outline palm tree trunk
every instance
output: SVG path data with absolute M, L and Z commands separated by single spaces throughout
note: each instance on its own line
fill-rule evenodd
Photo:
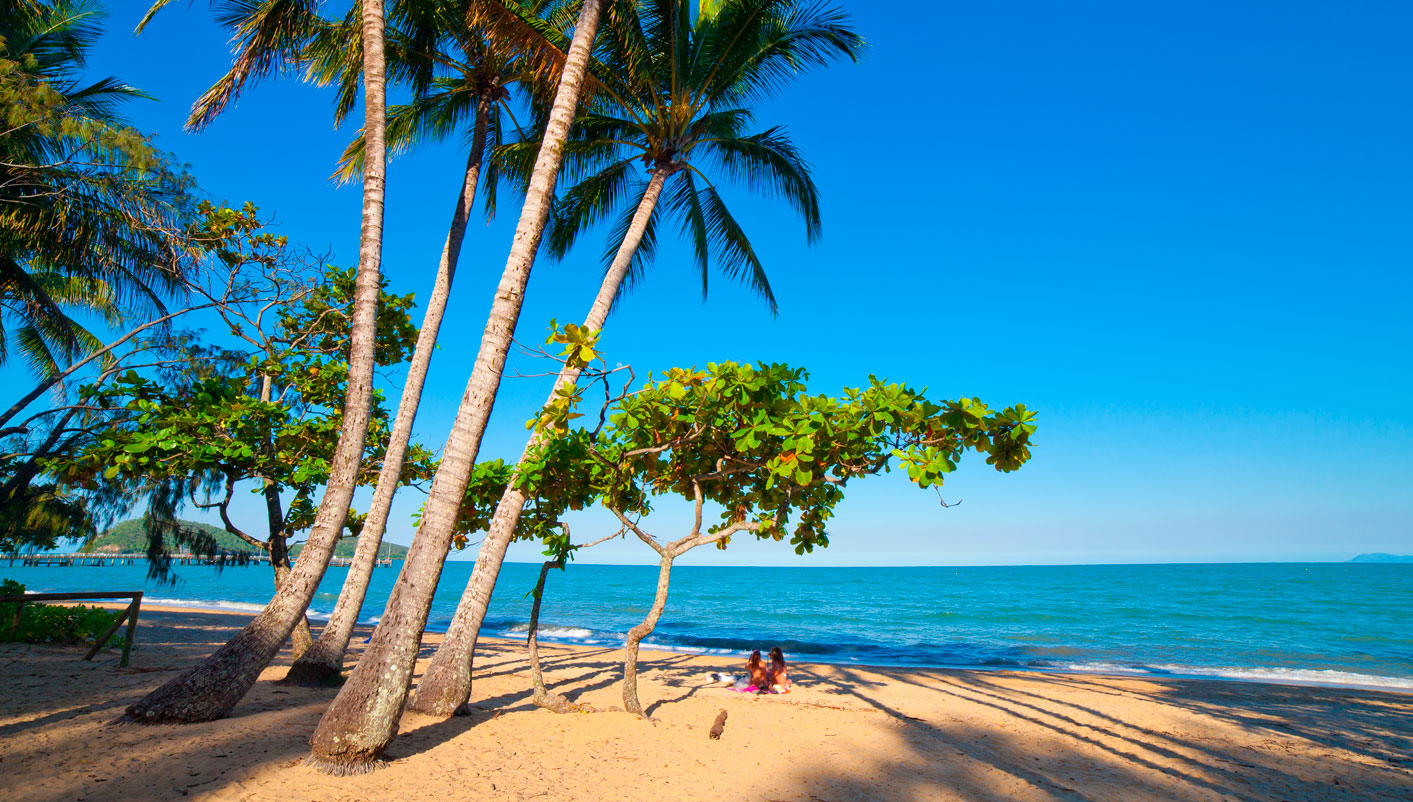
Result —
M 360 536 L 355 554 L 335 608 L 315 645 L 294 663 L 284 681 L 310 685 L 329 684 L 340 676 L 343 658 L 363 604 L 377 558 L 391 505 L 401 477 L 403 462 L 456 269 L 469 216 L 474 202 L 485 146 L 487 119 L 492 110 L 492 101 L 484 94 L 478 103 L 473 139 L 460 191 L 443 250 L 433 290 L 428 302 L 371 505 Z
M 210 721 L 227 715 L 250 688 L 303 617 L 332 556 L 344 528 L 364 450 L 372 398 L 385 184 L 385 76 L 383 3 L 370 1 L 362 3 L 366 151 L 359 262 L 350 332 L 349 374 L 340 437 L 332 460 L 325 492 L 303 553 L 266 608 L 237 635 L 200 664 L 167 683 L 127 709 L 124 719 L 149 723 Z
M 511 481 L 503 494 L 481 546 L 473 572 L 444 639 L 427 669 L 409 706 L 415 712 L 447 718 L 463 711 L 471 692 L 471 668 L 479 630 L 483 622 L 506 550 L 513 536 L 527 498 Z M 672 169 L 663 167 L 655 169 L 628 229 L 585 320 L 584 327 L 593 330 L 601 329 Z M 581 370 L 566 365 L 559 374 L 549 397 L 553 399 L 560 387 L 578 380 Z M 539 435 L 534 435 L 526 447 L 526 453 L 537 446 Z
M 654 601 L 644 621 L 630 629 L 626 637 L 623 688 L 624 709 L 628 712 L 644 715 L 637 694 L 637 662 L 639 645 L 643 639 L 653 632 L 663 612 L 668 596 L 670 573 L 675 555 L 670 550 L 663 553 L 660 562 L 660 571 Z
M 312 735 L 310 763 L 324 772 L 340 774 L 357 773 L 375 768 L 379 757 L 395 737 L 429 609 L 450 543 L 484 429 L 492 408 L 534 260 L 553 197 L 555 183 L 600 18 L 602 0 L 584 0 L 508 258 L 489 316 L 478 355 L 424 508 L 421 523 L 369 647 Z

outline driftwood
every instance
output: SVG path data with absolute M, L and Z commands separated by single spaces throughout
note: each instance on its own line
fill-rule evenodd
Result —
M 709 732 L 709 738 L 715 740 L 719 740 L 724 730 L 725 723 L 728 716 L 727 710 L 722 709 L 717 716 Z

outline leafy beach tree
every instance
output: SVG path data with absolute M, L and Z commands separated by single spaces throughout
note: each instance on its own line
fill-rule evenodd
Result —
M 676 218 L 693 249 L 705 297 L 709 265 L 751 286 L 774 311 L 777 305 L 760 259 L 727 207 L 715 181 L 730 181 L 782 200 L 804 220 L 807 242 L 820 235 L 819 202 L 809 169 L 781 127 L 749 135 L 750 103 L 759 102 L 802 72 L 840 57 L 857 58 L 863 43 L 840 10 L 786 0 L 728 0 L 694 16 L 686 0 L 658 0 L 638 5 L 604 33 L 602 86 L 593 109 L 580 117 L 578 131 L 566 154 L 568 170 L 578 180 L 558 202 L 548 244 L 553 254 L 564 256 L 584 229 L 612 217 L 604 278 L 582 326 L 569 326 L 561 339 L 568 355 L 580 347 L 591 351 L 609 313 L 624 290 L 640 278 L 656 251 L 658 221 L 665 214 Z M 451 625 L 419 685 L 411 707 L 421 713 L 448 717 L 469 700 L 475 645 L 504 556 L 528 497 L 512 483 L 502 497 Z M 564 404 L 574 397 L 583 359 L 570 356 L 558 376 L 547 404 Z M 508 148 L 510 162 L 527 148 Z M 537 447 L 533 437 L 525 453 Z
M 423 509 L 422 519 L 369 647 L 312 735 L 311 764 L 326 772 L 343 774 L 370 771 L 395 735 L 435 586 L 460 519 L 460 510 L 501 377 L 533 264 L 550 210 L 563 153 L 586 74 L 603 7 L 603 0 L 583 0 L 547 120 L 544 137 L 528 182 L 511 249 L 494 298 L 477 357 Z
M 380 264 L 386 176 L 384 10 L 382 2 L 361 2 L 366 155 L 364 160 L 362 218 L 349 341 L 348 373 L 339 438 L 329 466 L 328 476 L 303 554 L 265 608 L 240 633 L 201 663 L 160 687 L 127 709 L 125 719 L 149 723 L 205 721 L 225 716 L 246 693 L 303 617 L 342 535 L 362 462 L 373 398 L 378 303 L 381 286 Z M 289 56 L 285 42 L 264 45 L 252 37 L 263 32 L 258 28 L 241 30 L 245 45 L 231 73 L 249 72 L 245 57 L 251 54 L 269 65 Z M 164 5 L 170 0 L 158 0 L 148 16 Z M 274 0 L 276 6 L 302 5 Z
M 205 370 L 215 353 L 190 333 L 172 328 L 177 319 L 222 305 L 266 303 L 274 299 L 249 289 L 239 277 L 250 267 L 211 226 L 213 210 L 203 204 L 201 220 L 182 234 L 189 250 L 205 255 L 184 272 L 185 304 L 158 317 L 130 325 L 112 341 L 39 381 L 0 415 L 0 517 L 0 539 L 10 548 L 50 549 L 60 540 L 95 536 L 99 525 L 132 508 L 134 500 L 129 490 L 103 482 L 76 479 L 68 472 L 81 452 L 93 446 L 99 432 L 113 426 L 133 423 L 138 414 L 103 402 L 98 396 L 121 377 L 148 376 L 167 384 L 180 383 Z M 149 549 L 149 576 L 160 581 L 168 579 L 165 549 Z M 207 543 L 178 527 L 170 532 L 177 544 L 200 552 Z M 42 396 L 57 389 L 49 404 L 25 416 Z M 220 261 L 222 269 L 213 270 L 210 263 Z M 65 388 L 80 384 L 78 393 Z
M 316 491 L 326 480 L 335 447 L 347 377 L 348 309 L 354 289 L 354 272 L 330 268 L 307 275 L 276 274 L 272 282 L 283 286 L 287 300 L 275 309 L 268 303 L 219 307 L 220 318 L 242 342 L 243 349 L 223 351 L 190 381 L 166 382 L 130 373 L 87 395 L 92 403 L 108 408 L 119 407 L 130 412 L 95 437 L 95 441 L 76 458 L 69 473 L 101 477 L 136 489 L 155 482 L 178 482 L 187 486 L 187 504 L 217 511 L 226 531 L 269 555 L 277 590 L 291 572 L 290 543 L 312 524 Z M 405 361 L 416 333 L 407 315 L 412 297 L 382 295 L 376 356 L 378 366 L 385 367 Z M 376 395 L 369 441 L 358 476 L 360 486 L 372 486 L 378 473 L 390 416 Z M 253 482 L 265 503 L 264 537 L 251 534 L 256 529 L 233 518 L 231 504 L 239 488 Z M 414 444 L 403 478 L 412 482 L 431 475 L 431 454 Z M 296 655 L 312 645 L 307 623 L 298 623 L 293 639 Z M 356 530 L 361 520 L 350 511 L 349 527 Z
M 638 645 L 654 630 L 665 608 L 673 562 L 688 551 L 709 544 L 725 549 L 736 534 L 748 533 L 760 539 L 788 543 L 798 555 L 829 544 L 826 525 L 852 479 L 901 467 L 919 488 L 939 486 L 967 450 L 979 451 L 997 471 L 1015 471 L 1029 459 L 1035 414 L 1023 405 L 993 411 L 975 398 L 932 403 L 919 391 L 871 377 L 867 387 L 845 390 L 841 397 L 806 394 L 806 371 L 782 365 L 723 363 L 710 364 L 705 371 L 678 368 L 617 402 L 606 430 L 592 440 L 593 481 L 599 488 L 600 503 L 659 556 L 659 574 L 654 599 L 644 620 L 628 631 L 625 644 L 623 702 L 626 711 L 643 714 L 636 685 Z M 642 521 L 661 499 L 675 497 L 693 506 L 692 528 L 681 537 L 664 543 L 647 531 Z M 721 510 L 715 523 L 705 518 L 709 508 Z

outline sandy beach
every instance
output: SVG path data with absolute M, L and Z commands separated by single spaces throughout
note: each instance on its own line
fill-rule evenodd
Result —
M 1231 800 L 1404 800 L 1413 798 L 1413 695 L 1378 691 L 1197 680 L 1156 680 L 1106 676 L 796 665 L 796 692 L 781 696 L 745 696 L 708 683 L 707 672 L 737 669 L 734 660 L 645 651 L 640 692 L 652 719 L 609 710 L 619 702 L 620 651 L 545 645 L 549 685 L 604 712 L 558 715 L 533 707 L 524 644 L 505 640 L 482 640 L 473 695 L 474 715 L 445 722 L 407 715 L 384 770 L 350 779 L 322 776 L 302 765 L 309 736 L 334 692 L 276 685 L 290 659 L 286 651 L 228 720 L 178 727 L 113 726 L 122 708 L 215 648 L 248 619 L 244 614 L 144 608 L 131 668 L 119 668 L 116 650 L 82 663 L 83 648 L 0 645 L 0 800 L 320 800 L 758 800 L 806 802 L 861 800 Z M 723 709 L 730 715 L 720 741 L 706 737 L 715 716 Z M 429 656 L 436 636 L 427 636 L 423 656 Z

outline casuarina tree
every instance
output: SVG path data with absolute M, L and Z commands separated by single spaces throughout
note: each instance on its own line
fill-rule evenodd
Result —
M 36 375 L 52 381 L 44 387 L 61 389 L 59 373 L 103 347 L 100 337 L 86 328 L 87 320 L 98 320 L 112 329 L 166 316 L 166 302 L 183 300 L 186 273 L 193 263 L 180 232 L 195 215 L 189 178 L 142 133 L 125 124 L 119 112 L 126 101 L 147 96 L 113 77 L 92 80 L 84 75 L 87 57 L 102 33 L 100 8 L 82 0 L 0 0 L 0 365 L 19 355 Z

